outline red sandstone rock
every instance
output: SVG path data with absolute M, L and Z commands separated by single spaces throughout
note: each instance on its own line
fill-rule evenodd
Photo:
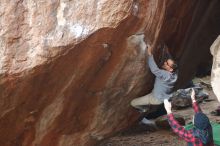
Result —
M 146 66 L 145 42 L 151 42 L 156 45 L 161 40 L 165 40 L 170 48 L 173 55 L 180 58 L 186 38 L 194 31 L 190 30 L 193 23 L 198 23 L 201 19 L 196 22 L 192 21 L 198 10 L 206 11 L 208 4 L 217 3 L 208 1 L 200 3 L 194 0 L 184 0 L 180 1 L 172 0 L 89 0 L 77 1 L 55 0 L 41 0 L 37 1 L 25 0 L 1 0 L 0 5 L 0 124 L 0 145 L 5 146 L 89 146 L 111 134 L 129 126 L 137 119 L 137 114 L 128 104 L 133 98 L 149 93 L 153 84 L 153 77 Z M 159 50 L 155 50 L 155 54 L 159 55 Z

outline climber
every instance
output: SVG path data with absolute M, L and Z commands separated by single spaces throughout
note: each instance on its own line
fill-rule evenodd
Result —
M 164 101 L 164 106 L 167 112 L 167 115 L 168 121 L 170 125 L 174 132 L 175 133 L 179 135 L 182 138 L 188 143 L 188 146 L 214 146 L 213 138 L 212 127 L 210 123 L 209 118 L 203 113 L 202 112 L 195 99 L 195 92 L 193 88 L 192 91 L 191 96 L 193 108 L 195 112 L 195 114 L 192 121 L 194 126 L 193 129 L 189 130 L 187 130 L 176 121 L 173 114 L 172 115 L 171 107 L 172 107 L 170 102 L 166 99 Z
M 163 103 L 164 99 L 169 99 L 172 95 L 172 91 L 175 83 L 177 79 L 177 66 L 174 61 L 171 57 L 166 46 L 167 45 L 162 45 L 162 52 L 163 52 L 159 67 L 157 65 L 155 62 L 154 58 L 151 51 L 152 49 L 150 45 L 147 46 L 148 58 L 148 64 L 151 71 L 156 77 L 154 85 L 154 87 L 151 93 L 146 95 L 132 100 L 130 105 L 137 109 L 141 112 L 147 112 L 150 108 L 150 107 L 155 105 L 159 105 Z

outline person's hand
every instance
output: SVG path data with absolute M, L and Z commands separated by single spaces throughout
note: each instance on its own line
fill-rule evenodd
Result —
M 167 112 L 167 114 L 173 113 L 172 112 L 171 108 L 172 108 L 171 102 L 168 101 L 168 99 L 165 99 L 164 102 L 164 106 Z
M 148 43 L 147 46 L 147 51 L 149 56 L 153 55 L 152 54 L 152 48 Z
M 192 102 L 196 102 L 195 95 L 195 91 L 192 87 L 191 90 L 191 96 Z

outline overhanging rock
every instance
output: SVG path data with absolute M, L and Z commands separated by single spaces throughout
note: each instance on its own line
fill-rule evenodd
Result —
M 161 40 L 165 41 L 170 48 L 172 55 L 182 63 L 188 59 L 181 53 L 187 54 L 191 48 L 185 46 L 194 34 L 193 27 L 203 21 L 201 17 L 195 17 L 208 13 L 203 17 L 208 17 L 217 9 L 219 4 L 218 0 L 199 2 L 195 0 L 184 0 L 180 1 L 172 0 L 92 0 L 75 1 L 59 0 L 43 0 L 39 1 L 21 0 L 10 1 L 6 0 L 1 0 L 0 7 L 0 104 L 0 144 L 6 146 L 80 146 L 89 146 L 111 134 L 129 126 L 137 119 L 137 114 L 128 104 L 134 98 L 149 93 L 153 85 L 153 77 L 146 65 L 146 50 L 144 42 L 158 44 Z M 181 79 L 187 81 L 191 76 L 184 76 L 184 70 Z M 193 66 L 200 62 L 191 61 L 188 67 Z M 156 56 L 160 54 L 160 50 L 154 49 Z

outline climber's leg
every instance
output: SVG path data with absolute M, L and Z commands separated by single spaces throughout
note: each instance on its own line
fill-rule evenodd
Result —
M 133 99 L 130 104 L 135 108 L 141 111 L 141 112 L 145 112 L 149 110 L 150 105 L 158 105 L 162 104 L 162 102 L 155 98 L 151 92 L 150 94 L 148 94 L 144 96 L 137 98 Z

